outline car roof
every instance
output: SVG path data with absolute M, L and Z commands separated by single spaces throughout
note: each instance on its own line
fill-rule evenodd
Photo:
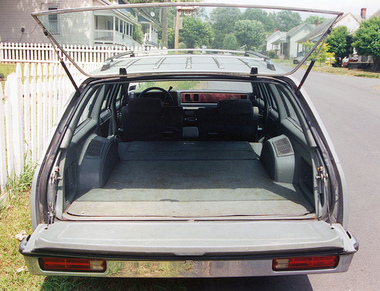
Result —
M 114 56 L 105 61 L 103 65 L 95 74 L 109 73 L 110 74 L 119 74 L 121 69 L 125 70 L 124 74 L 138 74 L 140 75 L 156 73 L 165 74 L 177 73 L 186 74 L 200 74 L 204 73 L 223 74 L 250 74 L 254 70 L 258 70 L 252 73 L 274 72 L 281 73 L 285 73 L 282 69 L 276 68 L 271 60 L 263 55 L 249 52 L 237 51 L 201 49 L 179 49 L 177 50 L 167 50 L 151 51 L 144 53 L 136 53 L 132 52 Z

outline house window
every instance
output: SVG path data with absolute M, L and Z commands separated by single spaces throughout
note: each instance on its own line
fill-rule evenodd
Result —
M 106 29 L 109 30 L 113 30 L 113 23 L 111 19 L 107 19 L 106 22 Z
M 108 16 L 95 16 L 95 28 L 98 30 L 113 30 L 113 18 Z
M 48 16 L 48 24 L 49 30 L 51 34 L 56 35 L 60 33 L 59 30 L 59 18 L 58 14 L 53 14 Z M 50 11 L 56 10 L 59 8 L 56 6 L 51 6 L 47 8 Z
M 124 33 L 124 21 L 121 20 L 120 23 L 120 27 L 119 31 L 122 33 Z

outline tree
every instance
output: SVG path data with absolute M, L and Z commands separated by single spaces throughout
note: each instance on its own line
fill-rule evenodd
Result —
M 213 32 L 209 23 L 204 22 L 200 19 L 196 18 L 189 16 L 191 17 L 183 17 L 183 27 L 180 31 L 180 41 L 186 43 L 187 48 L 193 48 L 200 47 L 204 45 L 208 46 L 212 43 Z
M 362 21 L 359 28 L 356 32 L 354 36 L 354 41 L 352 45 L 360 55 L 372 55 L 374 62 L 374 71 L 380 70 L 380 17 L 374 16 L 368 20 Z
M 212 10 L 210 15 L 210 19 L 212 28 L 214 32 L 213 48 L 220 48 L 222 47 L 225 36 L 230 33 L 234 33 L 234 26 L 236 22 L 240 19 L 241 11 L 237 8 L 223 8 L 219 7 Z
M 162 41 L 162 45 L 165 47 L 170 47 L 169 40 L 169 30 L 172 26 L 172 21 L 168 21 L 171 20 L 175 17 L 175 9 L 171 9 L 167 7 L 160 8 L 152 7 L 145 7 L 144 9 L 152 18 L 158 22 L 161 22 L 161 26 L 162 28 L 159 32 L 159 37 Z M 135 3 L 139 3 L 143 2 L 143 3 L 166 2 L 171 2 L 168 0 L 143 0 L 145 1 L 137 0 L 130 0 L 124 1 L 131 4 Z M 200 2 L 200 0 L 181 0 L 181 2 Z M 153 17 L 151 12 L 154 12 Z M 138 36 L 139 40 L 140 38 L 139 34 Z M 111 0 L 108 1 L 112 2 Z M 142 41 L 142 35 L 141 38 Z
M 239 47 L 239 45 L 235 36 L 233 33 L 229 33 L 231 34 L 226 35 L 223 42 L 223 49 L 230 50 L 237 50 Z
M 241 20 L 257 20 L 261 22 L 264 26 L 266 32 L 272 32 L 274 28 L 275 18 L 275 14 L 273 13 L 269 13 L 266 11 L 262 9 L 255 9 L 249 8 L 244 11 L 244 12 L 241 17 Z
M 325 20 L 326 22 L 326 18 L 317 16 L 318 15 L 310 15 L 310 16 L 306 18 L 304 22 L 310 24 L 322 24 Z
M 275 27 L 279 30 L 285 32 L 286 32 L 302 23 L 302 21 L 301 17 L 299 13 L 286 10 L 277 13 L 275 19 Z
M 133 39 L 137 42 L 141 44 L 143 43 L 143 34 L 141 26 L 139 23 L 134 23 L 133 26 Z
M 239 20 L 235 25 L 235 34 L 239 44 L 246 47 L 247 50 L 252 50 L 257 51 L 261 50 L 265 40 L 266 34 L 263 24 L 259 21 L 255 20 Z
M 168 31 L 168 48 L 174 49 L 172 48 L 174 48 L 175 36 L 175 32 L 173 28 L 169 28 Z
M 312 53 L 309 58 L 309 59 L 313 60 L 315 58 L 317 62 L 318 60 L 321 67 L 322 62 L 325 62 L 327 58 L 331 58 L 334 56 L 333 53 L 331 53 L 330 54 L 328 45 L 325 43 L 323 43 L 322 49 L 320 43 L 315 50 Z M 315 44 L 313 42 L 307 41 L 309 42 L 303 43 L 307 48 L 308 51 L 310 51 Z M 318 56 L 317 54 L 318 52 Z
M 329 52 L 334 53 L 336 60 L 336 66 L 341 67 L 342 65 L 342 60 L 344 57 L 348 57 L 350 53 L 352 40 L 350 36 L 349 35 L 347 27 L 343 26 L 339 26 L 335 28 L 334 28 L 332 32 L 329 36 L 326 41 L 329 47 Z

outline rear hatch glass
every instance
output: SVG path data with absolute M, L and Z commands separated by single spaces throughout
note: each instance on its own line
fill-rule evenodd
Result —
M 306 62 L 327 34 L 327 32 L 341 16 L 340 12 L 279 8 L 248 5 L 241 6 L 226 4 L 194 3 L 153 3 L 118 5 L 105 5 L 101 7 L 57 10 L 35 13 L 34 17 L 46 31 L 48 36 L 62 52 L 64 58 L 70 60 L 83 73 L 89 76 L 105 76 L 125 74 L 132 75 L 171 74 L 175 73 L 236 74 L 285 75 L 293 72 Z

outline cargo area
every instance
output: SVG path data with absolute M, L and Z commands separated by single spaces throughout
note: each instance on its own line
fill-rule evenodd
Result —
M 83 218 L 90 217 L 196 217 L 271 216 L 304 216 L 312 212 L 313 208 L 305 198 L 301 191 L 294 184 L 276 182 L 271 179 L 259 158 L 260 144 L 241 141 L 136 141 L 118 143 L 118 160 L 104 186 L 79 192 L 76 198 L 67 209 L 65 215 L 71 217 Z

